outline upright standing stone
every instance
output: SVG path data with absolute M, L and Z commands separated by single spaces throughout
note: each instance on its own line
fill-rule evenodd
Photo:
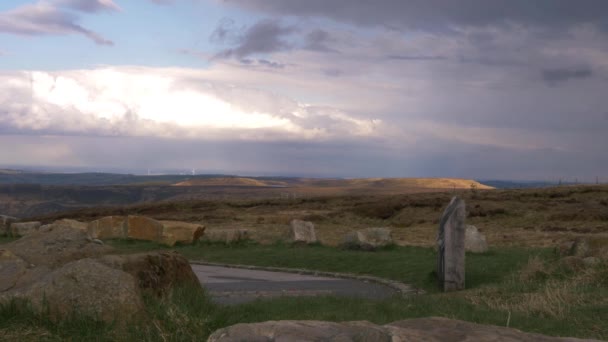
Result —
M 465 202 L 461 199 L 454 196 L 441 217 L 437 239 L 438 255 L 437 272 L 440 288 L 446 291 L 459 290 L 464 289 L 465 283 L 465 233 L 466 229 L 465 224 L 466 211 Z

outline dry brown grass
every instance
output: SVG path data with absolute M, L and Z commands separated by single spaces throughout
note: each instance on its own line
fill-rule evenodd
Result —
M 506 284 L 485 287 L 459 294 L 475 305 L 482 305 L 492 309 L 523 314 L 560 319 L 566 319 L 574 309 L 588 305 L 608 305 L 608 298 L 598 297 L 596 292 L 588 292 L 584 290 L 589 286 L 601 286 L 601 279 L 605 278 L 607 266 L 606 261 L 594 267 L 581 268 L 573 272 L 565 273 L 560 261 L 545 262 L 540 257 L 532 257 L 527 264 L 516 274 L 512 275 Z
M 466 200 L 468 213 L 467 223 L 475 225 L 485 234 L 490 246 L 554 247 L 563 242 L 580 237 L 608 237 L 608 221 L 602 219 L 608 209 L 601 201 L 608 201 L 608 186 L 580 186 L 524 190 L 492 190 L 474 191 L 468 190 L 390 195 L 351 195 L 288 199 L 214 200 L 192 200 L 155 203 L 108 209 L 99 208 L 39 218 L 46 221 L 67 217 L 72 217 L 87 221 L 109 215 L 141 214 L 164 220 L 179 220 L 204 224 L 210 229 L 233 228 L 248 228 L 256 233 L 252 236 L 262 242 L 272 242 L 281 237 L 291 219 L 301 219 L 313 221 L 317 229 L 317 234 L 322 243 L 333 245 L 340 243 L 343 235 L 350 230 L 371 227 L 391 227 L 397 243 L 401 245 L 430 246 L 434 243 L 438 221 L 443 209 L 455 193 Z
M 53 338 L 58 340 L 58 338 L 52 334 L 47 330 L 41 327 L 33 326 L 22 326 L 18 327 L 12 327 L 8 329 L 0 329 L 0 341 L 42 341 L 49 340 Z

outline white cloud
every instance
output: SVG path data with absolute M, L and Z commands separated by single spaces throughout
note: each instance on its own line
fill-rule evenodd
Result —
M 95 69 L 52 72 L 37 71 L 2 74 L 0 87 L 4 96 L 0 96 L 0 124 L 5 130 L 27 134 L 50 132 L 54 134 L 78 135 L 148 136 L 253 139 L 321 139 L 339 136 L 369 136 L 375 134 L 374 128 L 379 122 L 372 123 L 352 117 L 338 109 L 301 103 L 272 93 L 227 84 L 207 79 L 205 71 L 188 69 L 173 69 L 104 67 Z

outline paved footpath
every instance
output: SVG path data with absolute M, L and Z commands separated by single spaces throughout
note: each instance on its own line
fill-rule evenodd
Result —
M 324 295 L 355 296 L 373 299 L 381 299 L 390 297 L 398 293 L 393 288 L 372 282 L 350 279 L 345 279 L 280 272 L 276 272 L 191 264 L 192 268 L 205 288 L 208 290 L 214 301 L 221 304 L 238 304 L 252 301 L 258 298 L 266 298 L 286 296 L 315 296 Z

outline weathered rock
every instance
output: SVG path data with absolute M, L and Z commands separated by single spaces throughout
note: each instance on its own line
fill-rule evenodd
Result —
M 245 229 L 206 229 L 201 239 L 208 242 L 217 242 L 229 244 L 235 243 L 243 241 L 249 240 L 250 236 L 249 230 Z
M 590 248 L 588 239 L 583 238 L 579 238 L 574 241 L 570 253 L 571 256 L 581 257 L 582 258 L 590 256 L 591 252 L 591 248 Z
M 458 290 L 464 289 L 465 285 L 465 227 L 466 209 L 465 202 L 461 199 L 454 196 L 448 206 L 443 213 L 440 222 L 437 238 L 438 259 L 437 268 L 437 274 L 440 288 L 445 291 Z
M 127 236 L 124 225 L 126 218 L 122 216 L 107 216 L 89 223 L 87 229 L 89 235 L 93 238 L 104 240 L 105 239 L 111 239 L 126 238 Z
M 485 237 L 475 226 L 471 225 L 466 225 L 465 238 L 465 251 L 476 253 L 484 253 L 488 251 L 488 245 Z
M 10 227 L 11 223 L 18 221 L 18 219 L 14 217 L 4 215 L 0 215 L 0 236 L 6 235 L 10 235 Z
M 99 256 L 106 254 L 113 250 L 110 246 L 102 246 L 92 242 L 89 236 L 85 232 L 68 227 L 50 225 L 47 229 L 34 232 L 18 240 L 3 245 L 3 247 L 24 260 L 29 264 L 37 265 L 44 265 L 50 268 L 56 268 L 68 262 L 84 258 Z
M 209 338 L 208 342 L 223 342 L 250 341 L 254 342 L 287 341 L 359 341 L 363 342 L 418 341 L 434 342 L 453 341 L 459 341 L 466 342 L 470 341 L 541 342 L 572 342 L 593 341 L 570 338 L 560 338 L 522 332 L 518 330 L 504 327 L 477 324 L 468 322 L 443 318 L 422 318 L 395 322 L 387 325 L 379 326 L 365 321 L 340 323 L 317 321 L 273 321 L 249 324 L 237 324 L 214 332 Z
M 485 325 L 450 319 L 437 317 L 425 318 L 403 320 L 386 325 L 384 326 L 396 332 L 395 335 L 403 341 L 467 341 L 496 341 L 513 342 L 517 341 L 526 342 L 580 342 L 585 341 L 590 342 L 594 341 L 598 342 L 600 341 L 572 338 L 563 338 L 531 333 L 526 333 L 516 329 L 490 325 Z
M 71 219 L 61 219 L 53 222 L 53 225 L 58 226 L 70 227 L 71 228 L 87 232 L 88 224 L 86 223 Z
M 130 215 L 127 218 L 124 223 L 128 238 L 139 240 L 154 241 L 152 242 L 164 243 L 165 241 L 163 238 L 163 224 L 156 220 L 147 217 Z
M 583 258 L 590 257 L 595 257 L 603 259 L 608 259 L 608 237 L 600 237 L 596 237 L 578 238 L 572 243 L 572 247 L 567 255 L 575 256 Z
M 201 236 L 203 236 L 205 230 L 205 226 L 201 225 L 183 222 L 175 221 L 160 221 L 163 226 L 163 239 L 167 245 L 172 245 L 176 243 L 192 244 L 199 240 Z
M 99 262 L 116 269 L 124 271 L 134 276 L 138 283 L 138 287 L 143 290 L 149 290 L 159 296 L 163 295 L 176 286 L 187 286 L 192 289 L 202 289 L 199 281 L 196 275 L 193 271 L 187 259 L 175 252 L 160 252 L 156 253 L 146 253 L 127 255 L 108 255 L 100 258 Z
M 28 235 L 36 231 L 41 227 L 41 223 L 36 221 L 34 222 L 14 222 L 10 224 L 10 235 L 14 237 L 20 237 Z
M 4 250 L 0 249 L 0 293 L 12 289 L 16 285 L 20 277 L 24 275 L 27 271 L 28 265 L 24 260 L 16 256 L 9 250 Z
M 287 232 L 287 238 L 289 242 L 300 243 L 304 243 L 309 244 L 317 242 L 317 239 L 314 224 L 311 222 L 293 219 L 290 223 L 290 226 Z
M 48 311 L 51 319 L 59 319 L 75 314 L 80 314 L 98 318 L 107 322 L 136 317 L 144 312 L 144 305 L 134 277 L 127 273 L 104 265 L 92 259 L 82 259 L 67 264 L 55 270 L 28 287 L 4 294 L 2 298 L 21 298 L 29 300 L 35 309 L 41 311 Z
M 350 249 L 359 249 L 372 251 L 393 244 L 392 233 L 389 228 L 369 228 L 351 232 L 345 235 L 343 241 L 343 247 Z

